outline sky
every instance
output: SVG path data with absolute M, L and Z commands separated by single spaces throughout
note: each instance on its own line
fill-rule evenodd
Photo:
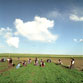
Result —
M 73 55 L 83 55 L 83 0 L 0 0 L 0 53 L 23 53 L 42 54 L 56 54 Z

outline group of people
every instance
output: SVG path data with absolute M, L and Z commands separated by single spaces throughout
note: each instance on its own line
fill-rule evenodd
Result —
M 34 65 L 37 66 L 41 65 L 39 66 L 44 67 L 45 67 L 45 63 L 44 60 L 41 59 L 39 62 L 39 59 L 36 57 L 34 61 Z M 21 64 L 23 66 L 27 66 L 28 63 L 29 65 L 32 61 L 30 57 L 27 62 L 26 60 L 25 62 L 25 59 L 23 62 L 19 62 L 16 67 L 17 69 L 21 67 Z M 13 64 L 12 58 L 8 58 L 7 60 L 8 62 L 8 66 L 15 66 L 15 64 Z M 74 67 L 75 61 L 72 57 L 71 60 L 71 62 L 69 67 L 70 69 Z M 62 65 L 63 64 L 60 58 L 58 61 L 58 65 Z M 1 60 L 0 58 L 0 62 L 5 62 L 6 60 L 6 58 L 2 58 Z M 47 63 L 51 63 L 52 62 L 51 59 L 47 59 Z
M 34 60 L 34 65 L 37 66 L 39 65 L 39 60 L 36 56 L 35 62 Z M 40 62 L 40 66 L 43 67 L 45 66 L 45 63 L 41 58 Z
M 51 63 L 51 59 L 47 59 L 47 62 L 50 63 Z
M 23 66 L 27 66 L 27 63 L 30 64 L 31 63 L 31 59 L 28 59 L 28 62 L 27 62 L 24 60 L 23 62 L 19 62 L 16 67 L 16 69 L 17 69 L 21 67 L 21 64 Z
M 36 66 L 41 65 L 39 66 L 44 67 L 45 66 L 45 62 L 41 59 L 39 64 L 39 59 L 36 57 L 34 61 L 34 65 Z M 75 60 L 72 58 L 71 62 L 69 67 L 70 69 L 74 67 Z M 19 68 L 21 63 L 22 63 L 24 67 L 25 65 L 26 67 L 27 63 L 26 61 L 23 62 L 17 63 L 19 64 L 15 67 L 18 68 Z M 62 65 L 63 64 L 60 58 L 58 61 L 58 65 Z M 51 63 L 51 59 L 47 59 L 47 63 Z M 28 64 L 32 63 L 31 62 L 31 59 L 28 59 Z
M 36 57 L 34 61 L 34 65 L 37 66 L 45 67 L 43 66 L 45 66 L 45 62 L 41 59 L 39 63 L 39 59 Z M 24 60 L 23 62 L 19 62 L 16 67 L 16 69 L 20 68 L 22 64 L 22 66 L 27 66 L 27 64 L 29 64 L 33 61 L 30 59 L 29 58 L 27 62 Z
M 69 67 L 70 69 L 74 67 L 75 60 L 72 58 L 71 57 L 71 62 Z M 63 64 L 60 58 L 58 61 L 59 66 L 60 65 Z
M 15 66 L 15 64 L 13 64 L 12 59 L 13 58 L 9 58 L 7 59 L 4 57 L 5 58 L 1 58 L 0 61 L 1 62 L 5 62 L 7 60 L 8 62 L 8 66 Z

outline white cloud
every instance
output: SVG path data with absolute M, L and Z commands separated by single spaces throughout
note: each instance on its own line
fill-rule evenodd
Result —
M 76 39 L 73 39 L 74 42 L 83 42 L 83 39 L 78 39 L 80 40 Z
M 79 41 L 77 39 L 73 39 L 74 43 L 75 42 Z
M 8 27 L 6 28 L 0 28 L 0 35 L 6 38 L 12 37 L 12 30 Z
M 17 48 L 18 48 L 19 40 L 19 38 L 17 37 L 11 37 L 9 38 L 8 38 L 6 42 L 7 42 L 9 46 L 13 46 Z
M 18 33 L 27 38 L 30 40 L 34 40 L 38 41 L 47 42 L 55 41 L 58 37 L 57 35 L 53 35 L 50 31 L 49 29 L 52 29 L 54 25 L 54 21 L 52 20 L 48 20 L 48 19 L 43 17 L 43 18 L 36 16 L 35 15 L 34 21 L 23 22 L 21 19 L 17 19 L 15 20 L 15 24 L 17 31 L 16 33 Z
M 10 32 L 6 32 L 4 37 L 7 39 L 11 37 L 12 37 L 12 33 Z
M 0 35 L 3 35 L 8 32 L 12 32 L 12 30 L 8 27 L 6 28 L 0 28 Z
M 5 29 L 4 28 L 0 28 L 0 33 L 1 35 L 4 30 L 5 32 Z
M 15 32 L 14 35 L 16 35 L 16 36 L 20 34 L 17 32 Z
M 57 16 L 61 16 L 61 14 L 57 11 L 52 11 L 48 13 L 48 16 L 51 17 L 56 18 Z
M 81 42 L 83 42 L 83 39 L 78 40 Z
M 12 28 L 11 30 L 8 26 L 7 28 L 0 28 L 0 35 L 2 36 L 6 39 L 6 43 L 10 46 L 12 46 L 16 48 L 18 48 L 19 40 L 19 38 L 17 37 L 13 37 Z
M 71 16 L 70 14 L 70 18 L 69 16 L 70 20 L 77 21 L 83 21 L 83 15 L 82 17 L 78 17 L 77 15 L 72 14 Z

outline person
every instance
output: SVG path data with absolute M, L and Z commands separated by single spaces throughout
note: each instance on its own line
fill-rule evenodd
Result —
M 47 59 L 47 62 L 50 63 L 51 63 L 51 59 Z
M 13 63 L 10 65 L 14 67 L 16 65 Z
M 0 62 L 4 62 L 4 58 L 3 57 L 0 61 Z
M 42 58 L 40 61 L 40 65 L 42 62 Z
M 70 66 L 70 69 L 74 67 L 75 60 L 72 58 Z
M 5 62 L 6 60 L 6 58 L 2 58 L 0 61 L 1 62 Z
M 12 58 L 8 58 L 7 60 L 10 65 L 12 62 Z
M 8 58 L 7 60 L 9 63 L 10 58 Z
M 21 62 L 19 62 L 16 67 L 16 69 L 20 68 L 21 64 Z
M 28 59 L 28 64 L 32 63 L 31 62 L 31 59 Z
M 9 64 L 12 64 L 12 58 L 9 59 Z
M 58 60 L 58 64 L 60 64 L 61 66 L 62 63 L 60 59 Z
M 26 66 L 26 61 L 24 59 L 23 66 Z
M 40 64 L 39 63 L 37 57 L 36 58 L 34 62 L 35 67 L 36 66 Z
M 15 66 L 15 65 L 12 60 L 12 58 L 8 58 L 7 61 L 8 59 L 8 65 L 11 66 Z
M 40 65 L 42 67 L 44 67 L 45 66 L 45 62 L 43 60 Z

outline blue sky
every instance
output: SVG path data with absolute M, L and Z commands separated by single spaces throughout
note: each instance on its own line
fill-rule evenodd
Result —
M 83 10 L 83 0 L 0 0 L 0 53 L 29 53 L 48 54 L 65 54 L 83 55 Z

